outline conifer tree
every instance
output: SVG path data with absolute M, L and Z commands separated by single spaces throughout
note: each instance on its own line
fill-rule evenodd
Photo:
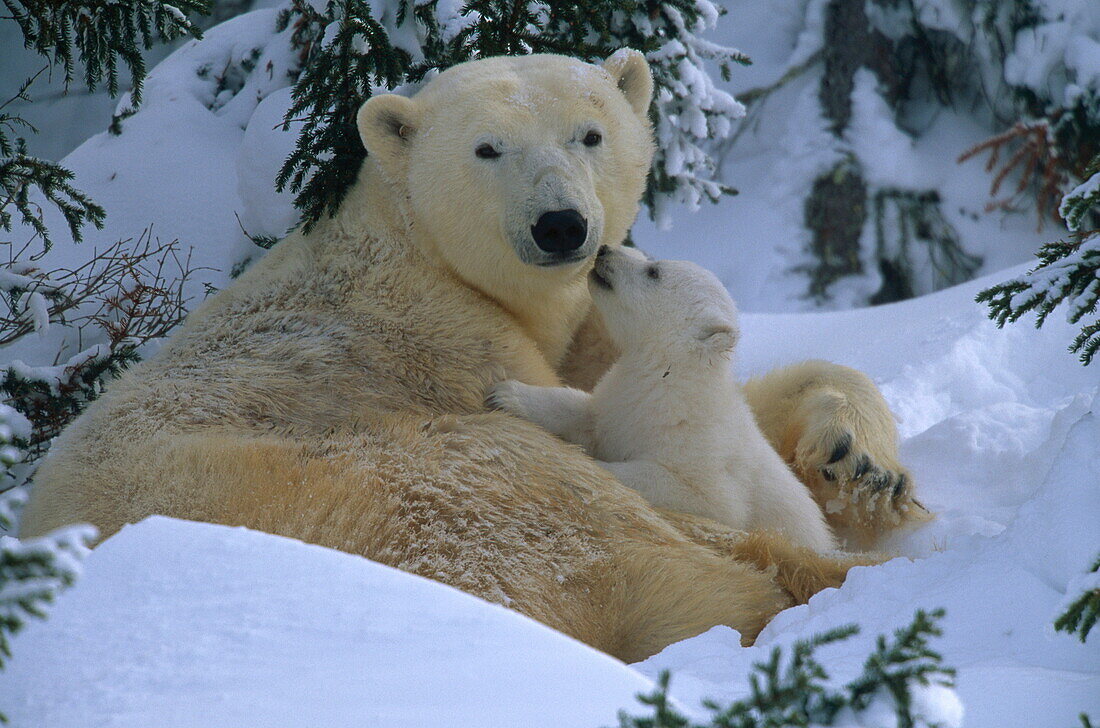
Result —
M 709 140 L 725 137 L 744 110 L 732 97 L 718 89 L 706 68 L 711 63 L 727 76 L 732 64 L 749 63 L 741 52 L 708 42 L 700 36 L 716 24 L 722 10 L 709 0 L 591 0 L 581 3 L 529 2 L 525 0 L 472 0 L 464 4 L 426 0 L 378 2 L 372 7 L 363 0 L 329 0 L 322 13 L 304 0 L 294 0 L 281 16 L 280 31 L 291 26 L 303 63 L 286 121 L 305 120 L 296 148 L 278 175 L 278 188 L 293 190 L 307 231 L 323 215 L 337 210 L 365 155 L 354 126 L 355 111 L 372 93 L 422 81 L 427 75 L 464 61 L 501 54 L 560 53 L 598 62 L 619 48 L 630 47 L 648 54 L 657 90 L 652 110 L 659 144 L 644 202 L 658 222 L 668 223 L 670 202 L 695 206 L 734 191 L 718 183 Z

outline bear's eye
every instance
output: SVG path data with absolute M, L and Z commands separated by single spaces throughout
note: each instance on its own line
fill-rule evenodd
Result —
M 646 273 L 649 278 L 655 280 L 659 279 L 660 275 L 659 270 L 657 265 L 652 265 L 647 268 Z
M 500 157 L 501 153 L 495 148 L 491 144 L 483 143 L 476 148 L 475 153 L 477 157 L 484 159 L 494 159 Z
M 602 135 L 597 131 L 594 130 L 587 133 L 583 140 L 583 144 L 588 147 L 593 147 L 599 145 L 602 141 Z

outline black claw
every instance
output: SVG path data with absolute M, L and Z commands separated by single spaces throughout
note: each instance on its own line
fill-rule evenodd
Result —
M 883 491 L 890 484 L 892 479 L 889 473 L 880 471 L 873 476 L 870 484 L 873 491 L 877 493 Z
M 871 468 L 872 464 L 869 456 L 863 455 L 858 462 L 853 474 L 852 479 L 857 480 L 861 479 Z
M 903 494 L 907 481 L 907 476 L 904 474 L 900 474 L 896 483 L 893 489 L 893 499 L 898 499 Z
M 827 464 L 832 464 L 837 462 L 847 456 L 850 450 L 852 442 L 852 435 L 846 432 L 837 443 L 832 452 Z
M 828 468 L 822 467 L 820 471 L 825 479 L 826 480 L 831 482 L 836 480 L 836 475 L 832 470 Z

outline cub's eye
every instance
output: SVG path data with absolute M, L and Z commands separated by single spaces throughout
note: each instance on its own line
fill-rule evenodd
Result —
M 495 148 L 491 144 L 483 143 L 476 148 L 475 153 L 477 157 L 484 159 L 494 159 L 500 157 L 501 153 Z
M 658 266 L 652 265 L 647 268 L 646 273 L 649 278 L 656 280 L 660 278 Z
M 588 147 L 593 147 L 599 145 L 602 141 L 602 135 L 598 132 L 593 130 L 587 133 L 583 140 L 583 144 Z

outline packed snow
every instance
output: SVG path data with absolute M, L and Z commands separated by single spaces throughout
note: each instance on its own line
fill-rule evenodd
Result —
M 642 712 L 632 699 L 663 669 L 672 670 L 672 692 L 683 709 L 705 718 L 700 698 L 730 699 L 746 694 L 745 674 L 774 647 L 854 621 L 863 627 L 860 637 L 822 649 L 822 659 L 840 680 L 857 673 L 875 635 L 906 625 L 916 608 L 947 608 L 938 650 L 958 671 L 958 690 L 970 728 L 1073 726 L 1082 710 L 1100 718 L 1100 635 L 1085 643 L 1053 631 L 1052 622 L 1067 598 L 1080 589 L 1100 546 L 1100 366 L 1082 367 L 1065 348 L 1077 330 L 1055 315 L 1037 332 L 1025 320 L 998 331 L 973 299 L 981 288 L 1023 274 L 1031 252 L 1057 232 L 1036 232 L 1034 217 L 984 214 L 989 179 L 979 164 L 957 165 L 954 159 L 988 132 L 960 113 L 938 112 L 916 140 L 897 135 L 867 75 L 858 76 L 851 139 L 872 178 L 939 189 L 945 214 L 983 262 L 982 279 L 904 303 L 870 309 L 805 312 L 819 304 L 802 298 L 806 281 L 791 273 L 806 253 L 801 205 L 810 179 L 837 160 L 815 102 L 817 76 L 811 72 L 770 95 L 726 151 L 721 173 L 742 193 L 691 215 L 677 210 L 667 232 L 641 219 L 634 240 L 657 257 L 689 258 L 718 273 L 744 311 L 740 369 L 746 376 L 806 358 L 826 358 L 870 373 L 898 416 L 903 458 L 937 519 L 884 545 L 897 559 L 854 571 L 844 585 L 780 614 L 749 649 L 732 629 L 719 626 L 632 667 L 623 665 L 502 608 L 349 555 L 242 530 L 153 519 L 125 530 L 91 553 L 82 580 L 61 598 L 47 621 L 33 624 L 13 640 L 13 658 L 0 676 L 0 707 L 16 726 L 129 725 L 611 725 L 619 707 Z M 208 285 L 227 286 L 233 268 L 262 253 L 245 235 L 281 236 L 295 219 L 289 195 L 274 193 L 272 181 L 295 136 L 277 127 L 289 103 L 287 38 L 274 34 L 274 10 L 259 10 L 212 29 L 203 43 L 187 43 L 149 74 L 143 109 L 122 121 L 122 135 L 96 134 L 65 159 L 79 187 L 108 209 L 107 228 L 77 247 L 62 238 L 39 265 L 75 267 L 115 240 L 138 237 L 149 226 L 161 240 L 179 239 L 201 270 L 187 290 L 195 303 Z M 813 54 L 820 12 L 772 0 L 766 13 L 738 3 L 716 40 L 745 49 L 756 62 L 721 87 L 733 93 L 770 84 Z M 34 363 L 54 358 L 67 329 L 43 326 L 9 355 Z M 947 695 L 928 695 L 926 719 L 958 724 L 958 708 Z M 1055 50 L 1084 71 L 1097 51 L 1082 40 Z M 864 277 L 828 304 L 840 309 L 878 285 Z M 244 62 L 271 72 L 233 76 Z M 69 341 L 60 362 L 84 350 Z M 48 215 L 47 222 L 60 235 L 65 225 Z M 1087 1 L 1066 3 L 1084 14 Z
M 531 726 L 588 728 L 614 722 L 617 709 L 632 705 L 635 693 L 652 688 L 646 678 L 618 661 L 503 607 L 488 604 L 455 589 L 354 556 L 261 533 L 155 517 L 129 527 L 99 546 L 86 562 L 84 578 L 64 596 L 46 623 L 33 623 L 14 642 L 17 655 L 0 679 L 0 706 L 15 727 L 210 728 L 322 726 L 329 728 L 373 726 Z

